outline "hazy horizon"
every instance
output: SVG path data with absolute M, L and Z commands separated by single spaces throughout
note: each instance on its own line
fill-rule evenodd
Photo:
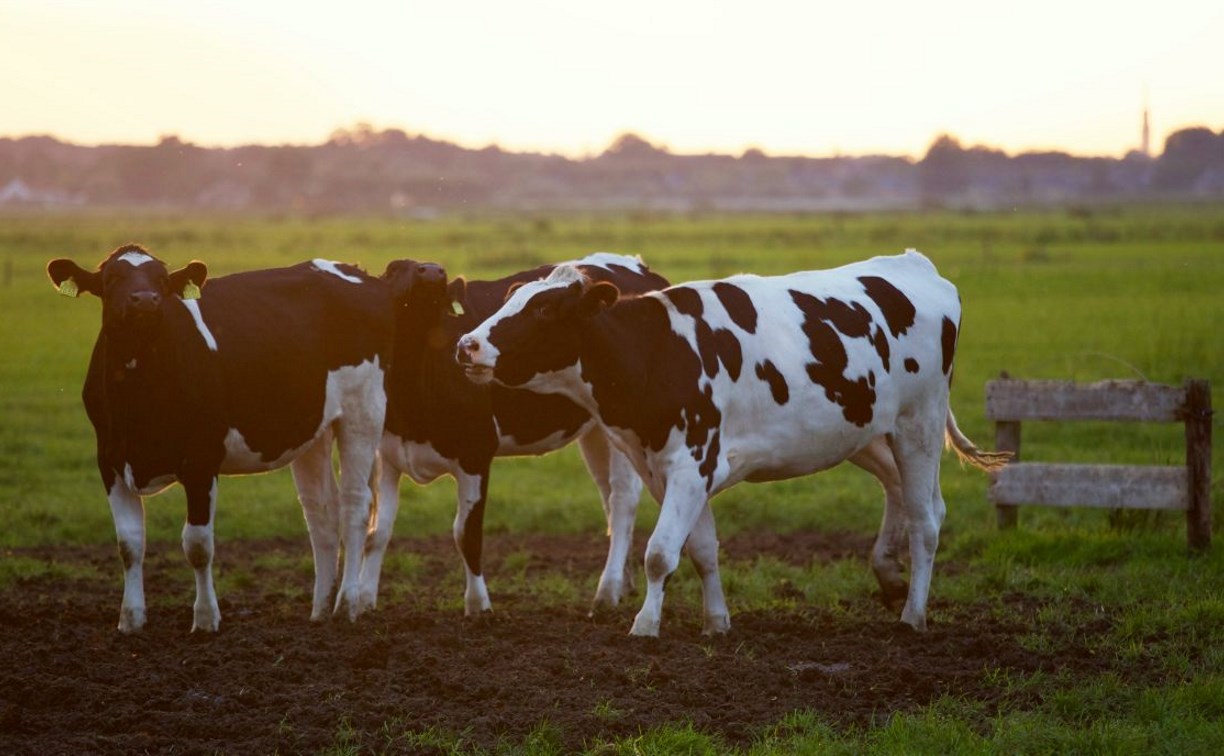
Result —
M 483 0 L 456 3 L 350 0 L 340 13 L 279 2 L 220 0 L 205 7 L 138 0 L 92 2 L 10 0 L 0 12 L 0 67 L 18 74 L 0 78 L 0 137 L 48 135 L 76 144 L 154 144 L 168 135 L 202 146 L 320 144 L 336 131 L 363 123 L 466 146 L 584 157 L 602 153 L 619 134 L 633 133 L 676 154 L 739 154 L 752 147 L 774 156 L 889 155 L 919 159 L 939 134 L 1013 154 L 1042 151 L 1117 158 L 1138 147 L 1144 104 L 1151 112 L 1151 150 L 1159 153 L 1168 134 L 1186 127 L 1224 128 L 1224 84 L 1215 47 L 1224 30 L 1224 5 L 1204 0 L 1171 0 L 1154 9 L 1035 0 L 1019 12 L 996 11 L 967 0 L 938 0 L 920 7 L 897 3 L 824 11 L 809 4 L 769 0 L 712 4 L 681 0 L 659 7 L 644 0 L 628 0 L 611 9 L 555 0 L 510 5 Z

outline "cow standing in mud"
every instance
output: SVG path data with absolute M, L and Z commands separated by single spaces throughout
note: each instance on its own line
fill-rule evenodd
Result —
M 126 577 L 118 629 L 127 633 L 141 630 L 146 621 L 143 581 L 145 534 L 143 496 L 155 494 L 176 481 L 186 490 L 187 515 L 182 534 L 182 548 L 197 577 L 192 631 L 217 631 L 221 619 L 211 574 L 218 475 L 265 472 L 290 463 L 310 533 L 316 573 L 311 619 L 324 619 L 337 574 L 341 538 L 345 555 L 343 577 L 333 611 L 356 619 L 360 568 L 371 494 L 370 481 L 386 410 L 384 375 L 392 343 L 392 305 L 385 285 L 354 268 L 320 260 L 292 267 L 235 274 L 206 281 L 207 267 L 199 261 L 173 272 L 138 245 L 118 247 L 95 271 L 86 271 L 68 259 L 51 260 L 47 273 L 60 292 L 74 297 L 85 291 L 102 299 L 102 326 L 94 347 L 83 391 L 84 406 L 96 432 L 98 467 L 112 512 Z M 332 465 L 333 440 L 339 448 L 340 472 L 338 491 Z
M 522 285 L 496 314 L 458 341 L 457 358 L 472 380 L 567 396 L 598 418 L 618 448 L 627 454 L 663 509 L 646 549 L 647 594 L 630 632 L 651 637 L 659 633 L 665 579 L 675 570 L 685 544 L 702 580 L 705 632 L 729 630 L 729 617 L 718 573 L 718 547 L 709 498 L 741 481 L 768 481 L 802 476 L 851 460 L 877 475 L 889 494 L 872 562 L 885 594 L 906 592 L 901 621 L 924 630 L 928 594 L 944 507 L 937 477 L 945 438 L 966 461 L 985 469 L 1004 463 L 1007 456 L 980 451 L 958 430 L 948 402 L 961 307 L 956 290 L 923 254 L 912 251 L 823 271 L 811 271 L 776 277 L 743 276 L 673 286 L 660 292 L 622 299 L 613 285 L 592 281 L 574 266 L 561 266 L 545 280 Z M 905 588 L 895 546 L 907 534 L 912 578 Z
M 466 572 L 465 614 L 475 615 L 492 608 L 482 572 L 482 526 L 491 465 L 495 457 L 545 454 L 577 440 L 587 466 L 599 489 L 607 518 L 610 538 L 608 558 L 595 595 L 595 606 L 615 606 L 630 586 L 631 572 L 626 566 L 642 482 L 627 459 L 608 444 L 607 437 L 587 410 L 563 396 L 476 385 L 466 379 L 454 356 L 457 339 L 498 309 L 515 286 L 545 278 L 555 266 L 545 266 L 493 281 L 448 281 L 445 269 L 435 264 L 400 259 L 389 264 L 383 276 L 396 302 L 396 338 L 393 364 L 387 376 L 388 403 L 376 521 L 370 532 L 362 570 L 361 609 L 375 607 L 382 563 L 398 510 L 399 480 L 405 474 L 421 485 L 447 474 L 456 478 L 458 500 L 453 532 Z M 590 279 L 614 284 L 621 293 L 634 294 L 663 288 L 669 282 L 649 271 L 639 258 L 597 252 L 570 264 Z

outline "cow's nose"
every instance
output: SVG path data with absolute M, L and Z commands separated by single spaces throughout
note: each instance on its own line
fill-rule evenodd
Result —
M 158 292 L 135 292 L 129 295 L 129 301 L 131 306 L 138 311 L 146 312 L 156 310 L 160 305 L 161 298 Z
M 441 281 L 445 281 L 446 275 L 445 271 L 441 266 L 432 264 L 421 265 L 418 271 L 418 276 L 422 281 L 432 283 Z
M 456 350 L 456 359 L 461 364 L 471 364 L 473 355 L 479 351 L 479 345 L 476 339 L 469 335 L 466 335 L 459 340 Z

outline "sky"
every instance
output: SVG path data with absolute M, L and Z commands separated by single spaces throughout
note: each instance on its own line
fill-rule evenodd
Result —
M 0 136 L 43 134 L 82 144 L 152 144 L 168 134 L 205 146 L 252 144 L 320 144 L 336 130 L 364 123 L 476 146 L 583 156 L 601 153 L 620 133 L 631 132 L 676 153 L 738 153 L 753 147 L 772 155 L 901 155 L 920 158 L 939 134 L 1008 151 L 1054 150 L 1118 157 L 1139 146 L 1143 106 L 1150 107 L 1153 151 L 1159 152 L 1169 132 L 1194 125 L 1224 130 L 1224 1 L 1168 0 L 1153 4 L 1090 0 L 1029 0 L 1025 3 L 960 0 L 829 2 L 825 0 L 352 0 L 324 3 L 247 0 L 0 0 Z

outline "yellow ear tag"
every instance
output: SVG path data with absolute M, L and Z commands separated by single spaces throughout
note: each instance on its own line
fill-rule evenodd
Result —
M 79 294 L 79 289 L 74 279 L 70 277 L 61 282 L 57 289 L 60 294 L 69 297 L 75 297 Z
M 459 301 L 453 299 L 452 304 L 452 310 L 455 315 L 462 315 L 466 312 L 463 307 Z
M 182 300 L 188 300 L 199 299 L 201 296 L 201 290 L 199 286 L 192 281 L 188 281 L 183 288 Z

